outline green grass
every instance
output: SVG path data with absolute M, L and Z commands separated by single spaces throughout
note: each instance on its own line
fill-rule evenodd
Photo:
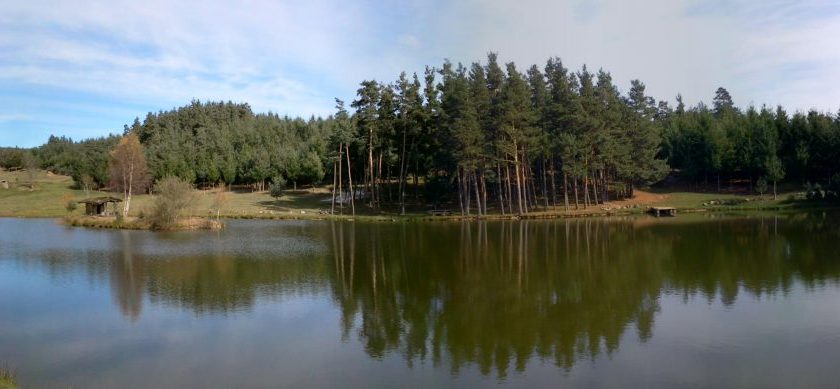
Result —
M 6 367 L 0 367 L 0 389 L 19 389 L 19 386 L 17 384 L 15 375 L 13 371 Z
M 696 192 L 680 191 L 657 190 L 652 192 L 657 195 L 662 195 L 666 197 L 656 205 L 675 207 L 682 211 L 711 210 L 777 210 L 805 207 L 809 204 L 798 201 L 791 201 L 790 198 L 795 195 L 795 192 L 778 193 L 775 200 L 771 194 L 753 195 L 722 193 Z
M 594 216 L 609 213 L 639 213 L 651 205 L 672 206 L 684 211 L 695 210 L 747 210 L 796 208 L 806 204 L 786 200 L 792 192 L 780 193 L 777 200 L 773 200 L 771 195 L 758 196 L 754 195 L 693 192 L 681 190 L 653 189 L 629 201 L 592 206 L 586 210 L 563 212 L 562 207 L 532 213 L 529 217 Z M 13 217 L 45 217 L 82 216 L 84 212 L 83 205 L 69 215 L 65 208 L 68 198 L 78 202 L 86 197 L 84 191 L 75 189 L 71 178 L 41 171 L 35 172 L 35 184 L 33 190 L 24 184 L 29 182 L 29 173 L 22 171 L 10 172 L 0 171 L 0 179 L 11 183 L 11 189 L 0 189 L 0 216 Z M 229 218 L 296 219 L 319 219 L 333 217 L 322 213 L 330 209 L 330 191 L 325 187 L 287 191 L 278 199 L 273 198 L 266 192 L 236 191 L 228 192 L 229 200 L 222 209 L 221 216 Z M 399 219 L 422 220 L 439 220 L 458 219 L 457 215 L 451 217 L 430 217 L 423 209 L 417 209 L 402 217 L 393 209 L 374 213 L 362 204 L 357 204 L 355 218 L 361 220 L 388 220 Z M 212 190 L 196 190 L 194 200 L 187 216 L 212 217 L 216 215 L 212 205 L 216 193 Z M 138 216 L 148 213 L 154 197 L 145 194 L 133 196 L 130 216 Z M 120 198 L 122 194 L 91 192 L 90 197 L 112 195 Z M 708 205 L 713 201 L 723 201 L 737 203 L 733 205 Z M 457 214 L 457 204 L 448 208 Z M 345 207 L 345 217 L 349 217 L 349 207 Z M 490 214 L 490 219 L 503 216 Z

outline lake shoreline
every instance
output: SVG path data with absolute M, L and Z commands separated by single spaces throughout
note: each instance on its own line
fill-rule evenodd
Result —
M 150 222 L 141 218 L 131 217 L 120 219 L 113 217 L 91 216 L 66 216 L 60 219 L 62 224 L 73 227 L 81 227 L 105 229 L 140 230 L 145 230 L 165 232 L 176 231 L 215 230 L 220 230 L 224 228 L 224 224 L 220 221 L 207 218 L 191 217 L 180 220 L 172 226 L 165 228 L 159 228 L 155 226 Z
M 591 207 L 587 210 L 565 211 L 532 212 L 524 215 L 494 214 L 480 216 L 448 215 L 449 216 L 383 214 L 379 215 L 337 215 L 291 212 L 287 213 L 231 214 L 221 214 L 220 219 L 237 220 L 286 220 L 388 222 L 439 222 L 529 220 L 542 220 L 592 218 L 601 218 L 619 216 L 648 215 L 648 207 L 644 206 L 619 208 Z M 191 216 L 172 228 L 154 229 L 149 222 L 137 217 L 129 217 L 119 222 L 114 218 L 87 216 L 28 215 L 24 216 L 4 214 L 0 211 L 0 217 L 7 218 L 34 219 L 60 219 L 66 226 L 108 229 L 172 231 L 221 230 L 225 225 L 215 216 Z M 765 212 L 810 211 L 827 211 L 840 209 L 840 206 L 831 204 L 801 204 L 794 204 L 763 206 L 713 206 L 700 208 L 696 207 L 676 207 L 677 217 L 681 214 L 688 214 L 726 212 L 735 212 L 747 214 Z

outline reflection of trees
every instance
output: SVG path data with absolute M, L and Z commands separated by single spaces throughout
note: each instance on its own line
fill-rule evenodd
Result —
M 708 222 L 681 222 L 638 227 L 633 221 L 576 220 L 570 221 L 403 225 L 337 223 L 332 225 L 334 250 L 333 292 L 342 312 L 345 337 L 355 331 L 371 356 L 378 358 L 390 351 L 401 353 L 409 364 L 428 359 L 439 365 L 445 360 L 456 373 L 465 364 L 476 364 L 485 375 L 493 371 L 503 378 L 511 368 L 521 371 L 532 357 L 552 361 L 568 370 L 579 358 L 589 358 L 616 350 L 627 326 L 632 325 L 643 342 L 652 336 L 660 293 L 667 288 L 687 296 L 699 293 L 713 301 L 719 294 L 722 304 L 733 304 L 740 289 L 758 296 L 787 291 L 796 279 L 807 285 L 838 279 L 840 264 L 829 250 L 838 236 L 837 227 L 827 226 L 824 219 L 787 223 L 772 219 L 724 219 Z
M 840 237 L 840 224 L 828 214 L 805 214 L 781 217 L 723 218 L 688 216 L 656 221 L 635 218 L 473 223 L 327 223 L 302 225 L 280 231 L 230 230 L 233 234 L 257 236 L 250 246 L 240 244 L 239 237 L 203 240 L 188 250 L 176 249 L 199 238 L 191 238 L 171 244 L 157 236 L 116 231 L 109 247 L 98 240 L 63 250 L 47 249 L 20 252 L 20 258 L 38 257 L 54 276 L 82 271 L 97 279 L 109 279 L 114 300 L 128 319 L 137 320 L 144 301 L 212 313 L 250 310 L 258 300 L 313 293 L 330 293 L 342 316 L 342 334 L 359 338 L 370 357 L 379 358 L 388 353 L 399 353 L 409 365 L 425 360 L 457 370 L 473 364 L 484 373 L 504 377 L 513 369 L 522 371 L 530 360 L 548 360 L 568 370 L 576 361 L 616 350 L 623 336 L 637 336 L 642 342 L 654 335 L 654 320 L 662 293 L 697 296 L 731 305 L 743 293 L 760 297 L 789 291 L 796 284 L 812 289 L 840 280 L 840 262 L 835 248 Z M 288 246 L 300 241 L 317 241 L 331 247 L 326 258 L 324 250 L 296 251 L 285 245 L 252 246 L 266 236 L 285 235 Z
M 626 245 L 633 234 L 630 225 L 587 220 L 579 223 L 542 223 L 526 222 L 425 226 L 339 225 L 336 240 L 336 279 L 333 286 L 344 315 L 345 332 L 352 330 L 356 315 L 360 317 L 358 332 L 371 355 L 377 357 L 389 350 L 399 350 L 409 362 L 430 357 L 437 364 L 445 354 L 455 372 L 465 363 L 476 363 L 485 374 L 494 368 L 502 378 L 511 366 L 521 371 L 532 356 L 553 359 L 558 365 L 569 368 L 577 358 L 615 350 L 627 323 L 635 323 L 642 337 L 649 337 L 662 277 L 658 268 L 649 264 L 657 252 L 648 244 L 634 248 L 642 255 L 624 259 L 617 250 Z
M 147 293 L 151 302 L 180 307 L 202 313 L 247 311 L 251 309 L 258 298 L 300 294 L 314 291 L 323 287 L 323 283 L 313 279 L 313 275 L 323 274 L 322 262 L 306 258 L 292 259 L 284 258 L 266 259 L 221 255 L 216 257 L 194 256 L 168 260 L 135 258 L 133 262 L 133 269 L 129 271 L 124 262 L 116 261 L 111 265 L 112 287 L 123 313 L 135 320 L 138 315 L 143 292 Z
M 118 231 L 121 249 L 111 263 L 110 274 L 110 285 L 112 290 L 112 294 L 123 315 L 135 322 L 139 318 L 141 311 L 146 278 L 145 267 L 142 260 L 135 260 L 134 249 L 131 239 L 132 235 L 131 231 Z
M 153 303 L 180 307 L 202 313 L 233 312 L 251 310 L 257 299 L 322 291 L 326 289 L 326 264 L 319 255 L 288 251 L 278 248 L 277 252 L 251 251 L 236 245 L 236 240 L 218 242 L 214 241 L 204 242 L 203 248 L 192 254 L 180 254 L 175 250 L 152 250 L 151 254 L 143 252 L 150 242 L 142 240 L 149 237 L 129 231 L 120 231 L 108 260 L 108 272 L 113 296 L 122 313 L 134 322 L 140 315 L 144 294 Z

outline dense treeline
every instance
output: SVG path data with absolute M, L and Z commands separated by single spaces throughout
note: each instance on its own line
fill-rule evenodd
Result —
M 78 142 L 66 137 L 51 136 L 46 144 L 34 149 L 33 152 L 38 159 L 42 168 L 58 173 L 71 176 L 80 186 L 84 185 L 103 186 L 107 184 L 109 179 L 108 171 L 109 153 L 119 142 L 120 137 L 112 136 L 88 139 Z
M 404 72 L 393 85 L 364 80 L 351 106 L 355 109 L 355 130 L 333 142 L 337 172 L 341 170 L 341 142 L 355 142 L 355 150 L 349 150 L 348 169 L 360 179 L 367 204 L 376 210 L 386 201 L 405 209 L 409 177 L 415 186 L 415 201 L 419 182 L 425 182 L 425 199 L 435 203 L 446 199 L 445 192 L 455 192 L 462 213 L 483 215 L 492 207 L 503 213 L 521 214 L 562 203 L 566 209 L 605 202 L 614 197 L 631 195 L 635 184 L 656 182 L 667 174 L 667 165 L 659 154 L 661 142 L 655 100 L 645 95 L 645 85 L 635 80 L 627 96 L 622 96 L 606 71 L 592 73 L 585 67 L 578 72 L 569 72 L 557 58 L 550 59 L 542 71 L 535 65 L 523 73 L 512 62 L 502 66 L 491 52 L 485 65 L 475 63 L 468 67 L 447 62 L 438 70 L 427 67 L 421 84 L 418 75 L 408 78 Z M 343 103 L 339 101 L 339 118 L 344 116 Z M 343 179 L 333 178 L 339 185 Z
M 148 114 L 143 122 L 136 118 L 132 125 L 124 128 L 124 133 L 133 132 L 138 136 L 144 148 L 150 173 L 155 181 L 168 176 L 177 176 L 198 184 L 220 183 L 239 184 L 263 184 L 268 181 L 286 179 L 293 182 L 320 183 L 324 176 L 325 143 L 332 128 L 330 119 L 293 119 L 272 114 L 254 114 L 248 104 L 221 103 L 202 103 L 194 100 L 190 105 L 168 111 Z M 46 144 L 34 150 L 44 168 L 63 174 L 71 175 L 79 184 L 85 175 L 91 176 L 98 186 L 107 186 L 109 182 L 108 171 L 109 153 L 117 144 L 121 137 L 113 136 L 75 142 L 70 138 L 52 136 Z
M 513 63 L 501 64 L 492 52 L 485 63 L 465 65 L 446 62 L 439 68 L 427 67 L 422 75 L 402 73 L 393 83 L 364 80 L 348 107 L 338 99 L 336 115 L 326 118 L 295 119 L 274 114 L 255 114 L 247 104 L 192 102 L 189 106 L 150 114 L 123 129 L 136 134 L 142 143 L 153 180 L 176 175 L 197 184 L 251 184 L 263 190 L 267 183 L 331 184 L 334 189 L 333 207 L 342 212 L 348 203 L 354 213 L 356 202 L 375 210 L 386 208 L 404 213 L 406 208 L 460 208 L 462 213 L 480 215 L 490 212 L 522 214 L 552 207 L 579 208 L 633 195 L 634 186 L 659 182 L 672 170 L 690 183 L 718 190 L 731 184 L 761 192 L 775 192 L 776 183 L 785 180 L 837 198 L 840 182 L 840 116 L 816 111 L 788 113 L 782 108 L 737 108 L 726 89 L 717 89 L 711 108 L 702 103 L 687 108 L 679 95 L 675 107 L 646 95 L 644 83 L 634 79 L 623 94 L 606 71 L 568 70 L 558 58 L 549 59 L 543 68 L 534 65 L 523 71 Z M 118 136 L 80 141 L 54 137 L 33 152 L 43 167 L 106 187 L 108 152 L 117 144 Z M 21 150 L 8 148 L 0 153 L 0 160 L 14 160 Z
M 681 170 L 684 175 L 694 181 L 713 185 L 720 190 L 722 180 L 735 179 L 745 180 L 751 185 L 759 186 L 763 183 L 775 183 L 783 179 L 800 184 L 824 182 L 833 187 L 840 184 L 840 116 L 811 111 L 807 113 L 797 112 L 790 115 L 781 106 L 775 109 L 750 107 L 744 111 L 737 109 L 727 91 L 721 87 L 717 92 L 711 109 L 702 103 L 687 110 L 678 95 L 677 106 L 673 111 L 664 104 L 658 115 L 664 129 L 663 153 L 668 156 L 669 166 Z
M 248 104 L 218 103 L 202 103 L 195 101 L 188 106 L 156 114 L 149 114 L 141 124 L 139 120 L 125 130 L 135 132 L 146 149 L 147 159 L 152 175 L 156 180 L 168 176 L 176 176 L 198 183 L 251 183 L 262 184 L 272 179 L 285 179 L 298 183 L 319 183 L 325 175 L 326 140 L 332 128 L 330 121 L 312 117 L 309 121 L 279 116 L 275 114 L 254 114 Z

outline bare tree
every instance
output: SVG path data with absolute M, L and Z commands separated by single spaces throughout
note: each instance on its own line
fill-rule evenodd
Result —
M 89 193 L 92 188 L 94 187 L 95 183 L 93 177 L 88 174 L 83 174 L 81 177 L 81 185 L 84 192 L 86 198 L 89 197 Z
M 38 161 L 34 155 L 30 152 L 25 152 L 22 156 L 22 164 L 27 174 L 29 185 L 30 190 L 35 190 L 35 180 L 37 175 L 37 171 L 39 167 Z
M 124 196 L 123 216 L 127 216 L 130 208 L 131 198 L 133 191 L 137 189 L 142 190 L 149 184 L 149 177 L 145 158 L 142 147 L 136 134 L 132 133 L 128 133 L 121 139 L 116 147 L 111 151 L 110 156 L 109 173 L 112 186 L 123 192 Z
M 219 220 L 221 211 L 230 201 L 229 193 L 225 189 L 225 185 L 221 185 L 215 192 L 211 207 L 216 210 L 217 221 Z

